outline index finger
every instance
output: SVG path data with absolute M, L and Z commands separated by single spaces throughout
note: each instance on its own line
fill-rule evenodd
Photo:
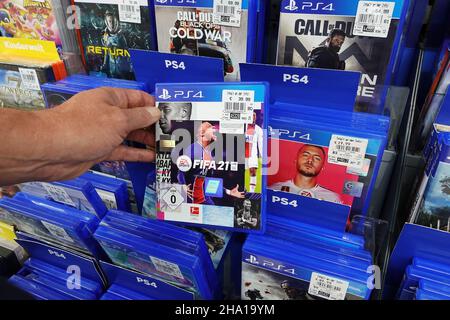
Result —
M 151 106 L 155 106 L 155 100 L 153 96 L 144 91 L 132 89 L 116 88 L 104 87 L 100 89 L 107 91 L 107 93 L 112 100 L 112 104 L 124 109 L 131 108 L 146 107 Z

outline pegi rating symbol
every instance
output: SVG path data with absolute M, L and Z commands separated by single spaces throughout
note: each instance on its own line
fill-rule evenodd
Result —
M 177 209 L 184 201 L 183 195 L 174 187 L 172 187 L 163 195 L 162 199 L 167 205 L 169 207 L 173 210 Z

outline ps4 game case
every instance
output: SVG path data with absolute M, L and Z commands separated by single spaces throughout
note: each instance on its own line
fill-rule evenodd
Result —
M 254 61 L 256 41 L 257 23 L 257 1 L 253 0 L 190 0 L 170 1 L 155 1 L 155 8 L 156 26 L 158 42 L 158 50 L 161 52 L 193 55 L 218 58 L 223 59 L 225 81 L 239 81 L 239 63 Z
M 118 0 L 75 0 L 75 4 L 79 7 L 80 13 L 80 32 L 86 65 L 90 74 L 107 77 L 123 79 L 134 80 L 134 74 L 130 57 L 129 49 L 133 49 L 154 50 L 156 43 L 153 32 L 152 7 L 148 5 L 153 1 L 141 0 L 124 1 Z
M 216 229 L 230 229 L 243 232 L 263 232 L 265 223 L 265 177 L 262 163 L 266 150 L 263 130 L 267 124 L 267 110 L 264 106 L 266 97 L 266 86 L 262 83 L 213 83 L 209 84 L 156 84 L 157 105 L 163 114 L 156 128 L 157 153 L 156 170 L 157 213 L 153 218 L 187 224 L 209 226 Z M 186 93 L 181 96 L 180 92 Z
M 290 0 L 283 0 L 281 4 L 277 56 L 277 65 L 283 65 L 329 69 L 360 71 L 362 75 L 355 110 L 376 113 L 382 112 L 401 35 L 409 0 L 373 1 L 358 0 L 314 1 L 305 2 Z

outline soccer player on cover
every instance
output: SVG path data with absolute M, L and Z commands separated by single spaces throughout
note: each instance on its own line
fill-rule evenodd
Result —
M 263 131 L 261 127 L 256 124 L 257 115 L 253 111 L 253 122 L 246 125 L 246 129 L 245 136 L 246 140 L 245 147 L 246 169 L 249 169 L 250 177 L 250 183 L 249 192 L 254 193 L 256 188 L 257 180 L 257 170 L 259 166 L 258 155 L 262 155 L 263 137 Z
M 214 177 L 214 169 L 205 168 L 201 169 L 191 169 L 190 172 L 186 172 L 178 171 L 177 178 L 180 184 L 185 185 L 188 196 L 192 199 L 192 203 L 199 204 L 207 204 L 214 205 L 214 200 L 210 197 L 205 195 L 205 183 L 206 177 Z M 188 156 L 192 159 L 212 161 L 214 158 L 214 151 L 212 145 L 217 138 L 215 134 L 216 129 L 210 122 L 204 122 L 197 128 L 197 141 L 192 144 L 186 149 L 182 153 Z M 230 196 L 237 198 L 244 198 L 244 192 L 239 191 L 239 185 L 237 184 L 234 188 L 230 189 L 224 188 L 225 193 Z
M 237 225 L 243 228 L 249 229 L 256 228 L 258 221 L 256 217 L 258 213 L 252 210 L 251 209 L 252 205 L 251 200 L 247 199 L 246 198 L 243 202 L 243 209 L 239 210 L 237 213 Z
M 271 185 L 269 188 L 276 191 L 282 191 L 331 202 L 342 203 L 339 194 L 336 193 L 321 186 L 317 183 L 317 179 L 323 168 L 325 162 L 326 156 L 325 150 L 322 147 L 313 145 L 305 144 L 297 152 L 296 166 L 297 172 L 294 178 L 283 182 L 279 182 Z

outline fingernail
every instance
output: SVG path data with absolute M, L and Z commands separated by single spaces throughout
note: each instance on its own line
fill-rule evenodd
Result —
M 149 112 L 152 117 L 156 117 L 159 118 L 160 116 L 160 110 L 158 108 L 154 107 L 145 107 L 145 109 Z

